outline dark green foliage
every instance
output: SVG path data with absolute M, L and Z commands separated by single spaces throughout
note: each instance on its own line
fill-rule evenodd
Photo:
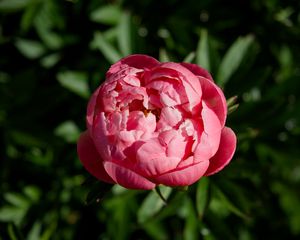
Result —
M 56 240 L 65 239 L 203 239 L 207 240 L 230 239 L 300 239 L 300 112 L 300 5 L 298 0 L 235 1 L 209 0 L 200 1 L 192 0 L 183 1 L 175 0 L 158 1 L 100 0 L 0 0 L 0 187 L 0 239 Z M 103 79 L 110 64 L 131 53 L 142 53 L 151 55 L 163 61 L 186 61 L 199 64 L 210 70 L 215 80 L 223 88 L 227 98 L 238 95 L 239 109 L 228 116 L 227 125 L 233 128 L 238 136 L 238 149 L 231 163 L 224 171 L 208 178 L 204 178 L 186 190 L 161 187 L 160 191 L 167 203 L 163 202 L 155 192 L 125 190 L 120 187 L 97 182 L 82 167 L 76 153 L 76 141 L 80 132 L 85 129 L 85 114 L 88 97 Z

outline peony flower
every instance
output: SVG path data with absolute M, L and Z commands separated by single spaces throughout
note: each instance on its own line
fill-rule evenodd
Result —
M 193 184 L 203 176 L 207 176 L 218 172 L 230 162 L 236 147 L 236 137 L 233 131 L 225 125 L 227 113 L 226 100 L 221 89 L 214 82 L 210 74 L 202 68 L 194 64 L 169 62 L 161 63 L 151 57 L 144 55 L 130 55 L 115 63 L 108 71 L 104 83 L 98 87 L 89 101 L 87 111 L 87 131 L 81 134 L 78 144 L 78 155 L 85 168 L 99 180 L 109 183 L 116 183 L 126 188 L 133 189 L 151 189 L 160 184 L 171 186 L 185 186 Z

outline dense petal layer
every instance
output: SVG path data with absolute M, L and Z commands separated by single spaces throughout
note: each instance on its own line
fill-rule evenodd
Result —
M 154 181 L 158 184 L 163 184 L 169 186 L 185 186 L 190 185 L 194 183 L 201 178 L 206 171 L 209 165 L 209 161 L 204 161 L 187 167 L 182 169 L 177 169 L 173 171 L 163 174 L 154 178 L 153 182 Z
M 104 162 L 104 167 L 107 172 L 114 181 L 122 186 L 126 188 L 133 189 L 143 189 L 147 190 L 155 188 L 155 184 L 142 176 L 129 169 L 112 162 Z
M 100 87 L 98 87 L 92 95 L 88 103 L 87 109 L 87 113 L 86 120 L 87 127 L 90 131 L 92 129 L 92 125 L 93 125 L 95 109 Z
M 197 76 L 203 77 L 209 79 L 211 81 L 213 81 L 213 79 L 209 72 L 206 70 L 195 64 L 187 63 L 181 63 L 181 65 L 188 69 Z
M 81 135 L 78 141 L 77 150 L 79 158 L 81 162 L 88 172 L 89 172 L 94 176 L 100 180 L 110 183 L 114 183 L 114 182 L 111 178 L 106 172 L 103 165 L 103 162 L 94 145 L 93 141 L 89 135 L 88 131 L 84 131 Z
M 123 58 L 116 63 L 112 65 L 108 71 L 106 76 L 109 77 L 113 74 L 128 66 L 139 69 L 150 69 L 154 67 L 160 63 L 154 58 L 150 57 L 146 55 L 138 54 L 134 54 L 136 55 L 131 55 L 127 57 Z
M 197 76 L 195 75 L 189 70 L 180 64 L 176 63 L 169 62 L 165 63 L 162 63 L 161 67 L 168 68 L 174 70 L 178 72 L 185 90 L 186 94 L 188 98 L 187 108 L 189 111 L 196 112 L 196 106 L 199 105 L 201 99 L 202 93 L 201 86 Z
M 219 149 L 218 150 L 216 154 L 210 159 L 210 164 L 205 174 L 206 176 L 211 175 L 218 172 L 224 168 L 230 161 L 232 158 L 236 148 L 236 137 L 234 133 L 230 128 L 226 127 L 222 130 L 222 131 Z
M 225 123 L 227 113 L 227 109 L 226 100 L 223 93 L 219 87 L 211 81 L 201 77 L 199 78 L 203 93 L 202 97 L 202 101 L 204 101 L 209 108 L 217 115 L 221 123 L 222 127 L 226 124 Z

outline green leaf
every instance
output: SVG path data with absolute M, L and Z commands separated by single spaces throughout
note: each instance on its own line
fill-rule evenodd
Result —
M 99 49 L 106 59 L 112 64 L 116 62 L 122 58 L 122 55 L 117 51 L 113 45 L 112 45 L 106 40 L 101 32 L 97 31 L 96 33 L 95 31 L 93 42 L 92 40 L 91 46 L 92 48 L 96 48 Z
M 209 184 L 209 179 L 206 177 L 204 177 L 200 179 L 201 180 L 197 183 L 196 196 L 196 207 L 199 217 L 202 218 L 207 207 L 209 203 L 209 189 L 210 185 Z
M 46 68 L 51 68 L 56 64 L 57 64 L 61 57 L 60 54 L 56 53 L 55 53 L 48 55 L 44 57 L 40 60 L 41 65 Z
M 121 17 L 120 20 L 118 28 L 118 40 L 119 48 L 124 57 L 132 53 L 132 48 L 131 29 L 131 17 L 129 13 L 127 12 L 123 12 Z
M 10 239 L 11 240 L 22 240 L 24 239 L 21 234 L 20 230 L 14 225 L 16 224 L 11 223 L 9 224 L 8 224 L 7 228 L 7 232 Z
M 196 64 L 204 68 L 209 71 L 211 70 L 210 61 L 210 56 L 209 43 L 208 34 L 206 29 L 202 29 L 200 33 L 200 38 L 198 44 L 198 46 L 196 52 Z
M 199 228 L 197 216 L 196 216 L 192 201 L 188 198 L 186 198 L 183 204 L 184 204 L 185 209 L 186 213 L 185 220 L 185 225 L 183 235 L 185 240 L 198 240 L 199 238 L 199 233 L 198 228 Z
M 7 193 L 5 193 L 4 196 L 5 200 L 12 205 L 13 205 L 20 208 L 27 208 L 29 204 L 28 198 L 27 200 L 24 196 L 23 196 L 20 194 L 9 192 Z
M 144 223 L 142 227 L 144 228 L 147 233 L 151 236 L 151 239 L 159 240 L 163 240 L 168 239 L 168 233 L 166 228 L 162 225 L 160 221 L 148 221 Z
M 89 91 L 89 89 L 87 81 L 87 77 L 85 73 L 80 72 L 68 71 L 64 71 L 66 72 L 62 72 L 58 73 L 57 78 L 60 84 L 67 89 L 76 94 L 84 98 L 88 98 L 90 94 Z
M 146 221 L 150 218 L 152 217 L 160 211 L 165 205 L 164 201 L 161 198 L 156 192 L 150 192 L 143 202 L 137 213 L 139 222 L 142 223 Z M 172 189 L 172 188 L 164 186 L 160 186 L 161 193 L 164 197 L 166 200 L 171 193 Z
M 249 220 L 250 219 L 249 216 L 244 213 L 234 205 L 226 195 L 216 186 L 214 186 L 214 191 L 216 195 L 216 196 L 221 202 L 223 206 L 223 207 L 227 208 L 229 211 L 242 218 L 245 220 Z
M 19 51 L 26 57 L 30 59 L 35 59 L 41 57 L 46 51 L 45 47 L 39 42 L 25 39 L 17 39 L 15 43 L 16 46 Z
M 167 49 L 161 48 L 159 51 L 159 61 L 162 62 L 169 62 L 171 61 L 169 56 L 166 50 Z
M 239 37 L 231 46 L 226 53 L 222 60 L 217 74 L 217 78 L 216 79 L 218 84 L 222 87 L 224 87 L 227 82 L 230 78 L 236 71 L 239 67 L 246 56 L 251 47 L 254 40 L 254 38 L 252 35 L 248 35 L 244 37 Z
M 119 22 L 122 13 L 120 8 L 116 5 L 108 5 L 97 9 L 90 13 L 90 19 L 95 22 L 105 24 L 111 25 L 115 25 Z
M 39 199 L 41 194 L 40 189 L 34 186 L 28 185 L 30 186 L 26 186 L 23 190 L 24 194 L 30 199 L 32 200 L 30 201 L 37 202 Z
M 0 221 L 13 222 L 18 225 L 22 220 L 26 213 L 27 209 L 15 207 L 13 206 L 5 206 L 1 208 L 0 209 Z
M 184 59 L 183 62 L 190 63 L 193 61 L 196 55 L 195 52 L 193 52 L 189 53 Z
M 78 140 L 80 133 L 80 131 L 76 124 L 72 121 L 66 121 L 62 123 L 54 130 L 55 135 L 56 135 L 63 138 L 66 142 L 73 143 L 74 143 Z
M 0 3 L 0 12 L 15 12 L 23 9 L 33 0 L 1 0 Z
M 33 226 L 29 232 L 26 239 L 29 240 L 40 240 L 41 238 L 40 239 L 41 227 L 41 223 L 39 222 L 35 222 Z

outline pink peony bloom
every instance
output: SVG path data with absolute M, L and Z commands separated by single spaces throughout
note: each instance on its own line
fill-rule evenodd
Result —
M 169 62 L 161 63 L 151 57 L 144 55 L 131 55 L 112 65 L 106 75 L 106 80 L 94 93 L 89 102 L 87 112 L 87 130 L 80 137 L 78 144 L 78 155 L 85 168 L 94 176 L 100 180 L 110 183 L 116 183 L 126 188 L 135 189 L 151 189 L 160 184 L 171 186 L 184 186 L 193 184 L 203 176 L 214 174 L 224 168 L 230 161 L 235 151 L 236 145 L 236 137 L 233 131 L 225 125 L 227 113 L 226 101 L 222 91 L 214 82 L 210 74 L 205 70 L 194 64 Z

